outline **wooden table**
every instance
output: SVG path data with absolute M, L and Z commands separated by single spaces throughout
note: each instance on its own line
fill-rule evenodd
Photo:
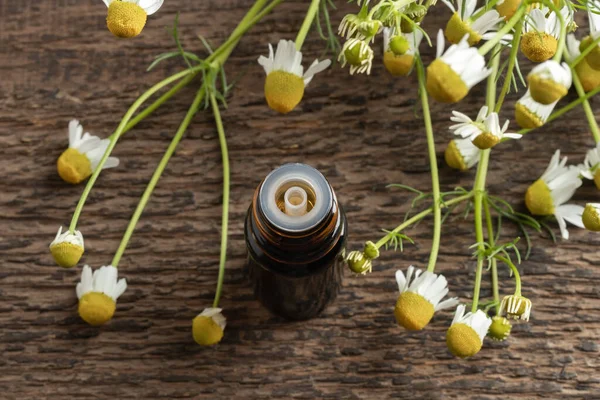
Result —
M 274 114 L 265 104 L 262 91 L 264 73 L 255 60 L 280 38 L 294 39 L 308 2 L 288 1 L 244 38 L 226 66 L 229 78 L 238 80 L 223 116 L 231 152 L 232 174 L 230 241 L 222 307 L 229 322 L 221 345 L 200 349 L 191 338 L 191 319 L 212 301 L 218 269 L 222 179 L 221 162 L 216 130 L 208 112 L 198 115 L 159 184 L 119 267 L 130 287 L 119 300 L 115 318 L 103 328 L 91 328 L 78 317 L 75 289 L 82 267 L 66 270 L 54 265 L 47 248 L 60 225 L 67 225 L 84 186 L 66 185 L 56 174 L 55 161 L 67 145 L 67 124 L 73 117 L 81 120 L 87 130 L 107 138 L 133 100 L 156 81 L 183 68 L 179 61 L 168 62 L 147 74 L 146 69 L 156 55 L 175 49 L 166 29 L 180 10 L 182 40 L 188 50 L 202 52 L 197 33 L 216 44 L 222 42 L 251 4 L 251 0 L 167 1 L 137 40 L 117 41 L 104 27 L 105 7 L 100 0 L 0 0 L 0 254 L 2 261 L 0 276 L 0 397 L 8 399 L 75 398 L 149 399 L 168 398 L 497 399 L 600 399 L 599 349 L 600 309 L 598 236 L 572 227 L 570 240 L 553 244 L 546 234 L 533 234 L 534 250 L 523 266 L 524 294 L 533 300 L 534 310 L 530 323 L 516 325 L 507 343 L 487 342 L 478 356 L 466 361 L 451 357 L 444 340 L 453 313 L 440 312 L 424 332 L 406 332 L 395 324 L 392 312 L 397 293 L 394 271 L 412 264 L 423 268 L 428 258 L 432 224 L 429 219 L 407 232 L 417 242 L 402 253 L 385 252 L 369 276 L 347 276 L 340 297 L 321 317 L 303 323 L 288 323 L 273 317 L 255 301 L 244 274 L 243 219 L 255 187 L 268 172 L 284 162 L 301 161 L 319 168 L 331 182 L 348 214 L 352 249 L 401 221 L 413 195 L 385 185 L 398 182 L 430 191 L 429 166 L 416 97 L 416 77 L 392 79 L 377 61 L 370 76 L 351 76 L 337 65 L 313 80 L 299 109 L 286 116 Z M 126 136 L 115 149 L 122 166 L 102 174 L 79 221 L 87 243 L 84 261 L 95 268 L 110 262 L 139 197 L 194 95 L 191 87 Z M 593 142 L 580 107 L 563 119 L 493 152 L 488 189 L 524 211 L 523 195 L 528 185 L 541 175 L 556 147 L 578 163 Z M 447 221 L 437 270 L 448 276 L 452 294 L 470 302 L 475 264 L 469 246 L 475 242 L 471 218 Z M 447 129 L 451 107 L 432 103 L 443 190 L 472 185 L 475 171 L 459 174 L 443 164 L 443 150 L 451 136 Z M 482 84 L 456 109 L 474 114 L 484 101 Z M 313 31 L 304 47 L 306 63 L 320 54 L 324 44 Z M 450 14 L 441 3 L 424 24 L 431 34 Z M 576 193 L 575 202 L 598 201 L 598 192 L 589 181 Z M 340 1 L 340 9 L 332 14 L 336 24 L 353 7 Z M 519 234 L 516 228 L 505 222 L 502 235 L 506 242 Z M 514 284 L 502 268 L 502 293 L 510 293 Z M 511 118 L 516 94 L 512 94 L 503 112 Z M 489 299 L 491 286 L 486 278 L 482 295 Z M 434 51 L 424 50 L 428 63 Z M 581 11 L 577 21 L 585 26 Z

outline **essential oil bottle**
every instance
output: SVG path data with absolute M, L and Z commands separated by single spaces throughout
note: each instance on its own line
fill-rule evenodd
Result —
M 347 229 L 345 214 L 339 204 L 332 188 L 320 172 L 306 164 L 285 164 L 270 173 L 256 189 L 245 223 L 245 234 L 248 253 L 248 272 L 256 296 L 266 308 L 275 314 L 291 320 L 309 319 L 321 313 L 337 296 L 342 282 Z

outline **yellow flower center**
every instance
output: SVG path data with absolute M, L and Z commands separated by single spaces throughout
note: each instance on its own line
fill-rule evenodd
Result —
M 515 116 L 517 123 L 521 128 L 528 129 L 532 129 L 540 127 L 544 125 L 544 121 L 536 114 L 534 113 L 521 103 L 517 103 L 515 107 Z
M 111 2 L 108 9 L 107 22 L 107 26 L 111 33 L 120 38 L 131 38 L 137 36 L 142 32 L 147 20 L 147 15 L 144 9 L 134 3 L 118 0 L 116 0 Z
M 50 251 L 56 263 L 60 266 L 66 268 L 70 268 L 76 266 L 84 252 L 84 248 L 76 244 L 71 243 L 67 242 L 63 242 L 50 246 Z
M 525 197 L 525 202 L 527 207 L 531 214 L 541 216 L 554 215 L 554 204 L 550 190 L 546 184 L 542 179 L 539 179 L 531 185 L 527 190 Z
M 545 79 L 536 74 L 534 75 L 529 75 L 527 79 L 529 84 L 530 93 L 533 99 L 539 103 L 546 105 L 553 103 L 566 95 L 568 91 L 566 87 L 550 79 Z
M 487 334 L 487 336 L 493 339 L 493 340 L 502 341 L 506 340 L 510 334 L 512 326 L 510 322 L 505 318 L 500 316 L 496 316 L 492 318 L 492 323 Z
M 391 75 L 396 76 L 407 76 L 411 70 L 414 62 L 414 56 L 409 54 L 399 55 L 394 55 L 394 53 L 390 51 L 385 51 L 383 59 L 384 65 L 386 69 Z
M 398 324 L 409 330 L 422 330 L 429 322 L 434 314 L 434 306 L 422 296 L 413 292 L 403 292 L 398 299 L 394 311 L 395 316 Z
M 600 86 L 600 70 L 592 69 L 584 57 L 575 67 L 575 71 L 580 80 L 585 92 L 589 92 Z
M 193 321 L 193 338 L 199 345 L 204 346 L 210 346 L 216 344 L 220 342 L 223 336 L 223 331 L 219 325 L 211 318 L 206 316 L 197 316 Z
M 281 113 L 285 114 L 293 110 L 299 103 L 302 100 L 305 86 L 302 78 L 292 73 L 284 71 L 278 70 L 268 74 L 265 81 L 265 97 L 270 108 Z
M 445 29 L 445 35 L 448 40 L 449 41 L 454 44 L 458 44 L 463 37 L 467 34 L 469 34 L 468 42 L 470 46 L 472 46 L 480 42 L 482 38 L 478 33 L 473 30 L 468 22 L 464 21 L 460 18 L 459 14 L 455 12 L 448 22 Z
M 483 132 L 476 137 L 472 142 L 477 148 L 484 150 L 489 149 L 495 146 L 500 141 L 499 137 L 489 132 Z
M 600 168 L 597 168 L 594 174 L 594 182 L 598 190 L 599 189 L 600 191 Z
M 589 204 L 585 208 L 582 217 L 583 223 L 586 229 L 597 232 L 600 231 L 600 216 L 596 208 Z
M 595 70 L 600 70 L 600 46 L 596 44 L 592 50 L 586 55 L 585 59 L 591 68 Z M 581 52 L 591 45 L 594 40 L 591 36 L 588 36 L 582 40 L 579 48 Z
M 427 80 L 426 85 L 428 93 L 435 99 L 440 102 L 447 103 L 455 103 L 463 99 L 468 93 L 469 89 L 460 76 L 448 65 L 440 59 L 436 59 L 427 67 Z
M 62 153 L 57 162 L 57 167 L 58 173 L 63 180 L 72 184 L 77 184 L 88 178 L 92 173 L 91 163 L 87 156 L 81 153 L 77 150 L 73 148 L 69 148 Z
M 482 346 L 482 342 L 479 336 L 475 330 L 469 326 L 463 323 L 455 323 L 447 331 L 446 339 L 447 347 L 453 355 L 463 358 L 471 357 L 479 352 Z
M 520 5 L 522 0 L 505 0 L 500 4 L 496 4 L 496 9 L 500 16 L 504 17 L 505 21 L 508 21 L 514 14 Z
M 81 297 L 78 309 L 80 317 L 89 324 L 93 326 L 99 326 L 109 321 L 113 316 L 116 308 L 116 304 L 114 300 L 106 294 L 97 292 L 90 292 Z
M 448 145 L 446 149 L 444 154 L 445 160 L 447 165 L 454 169 L 462 171 L 467 171 L 468 167 L 464 160 L 464 159 L 458 148 L 455 140 L 451 140 Z
M 534 62 L 543 62 L 553 57 L 556 52 L 558 43 L 556 38 L 544 32 L 531 31 L 524 34 L 521 40 L 521 50 L 528 59 Z

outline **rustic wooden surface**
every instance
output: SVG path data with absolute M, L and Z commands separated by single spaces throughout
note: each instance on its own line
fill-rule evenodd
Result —
M 219 44 L 251 4 L 249 0 L 169 1 L 150 21 L 140 39 L 116 41 L 104 28 L 105 7 L 100 0 L 0 0 L 0 350 L 0 397 L 8 399 L 73 398 L 148 399 L 152 398 L 519 399 L 600 399 L 599 236 L 572 228 L 572 240 L 553 245 L 546 235 L 535 235 L 532 257 L 523 264 L 524 292 L 535 304 L 530 324 L 517 324 L 508 343 L 487 342 L 478 356 L 466 361 L 449 356 L 444 340 L 452 313 L 440 312 L 424 332 L 409 333 L 395 325 L 392 309 L 397 295 L 394 271 L 412 264 L 423 267 L 427 260 L 431 227 L 430 219 L 408 232 L 417 242 L 400 253 L 385 252 L 372 274 L 364 277 L 347 276 L 340 297 L 321 317 L 305 323 L 288 323 L 271 316 L 254 300 L 243 271 L 244 257 L 243 218 L 256 185 L 272 168 L 296 160 L 316 166 L 329 178 L 348 214 L 353 248 L 401 220 L 412 196 L 384 186 L 395 181 L 430 190 L 423 126 L 417 117 L 416 78 L 391 79 L 377 62 L 371 76 L 352 76 L 337 66 L 313 80 L 299 109 L 284 117 L 268 110 L 262 95 L 263 71 L 254 61 L 280 38 L 293 39 L 300 25 L 307 1 L 288 1 L 244 38 L 226 66 L 230 77 L 239 79 L 224 117 L 231 152 L 232 174 L 230 244 L 222 305 L 229 323 L 223 342 L 212 348 L 200 348 L 191 341 L 190 320 L 213 300 L 219 252 L 222 171 L 217 135 L 209 114 L 199 114 L 164 175 L 122 261 L 121 274 L 130 282 L 112 322 L 100 329 L 89 327 L 77 316 L 75 288 L 81 269 L 64 270 L 55 266 L 46 248 L 61 224 L 67 224 L 83 187 L 64 184 L 55 172 L 55 160 L 67 145 L 67 121 L 76 117 L 94 134 L 109 136 L 130 103 L 152 83 L 182 67 L 175 60 L 150 73 L 144 72 L 155 55 L 174 48 L 166 29 L 180 10 L 182 38 L 190 50 L 201 51 L 197 33 Z M 85 262 L 95 267 L 109 263 L 141 193 L 193 95 L 190 88 L 125 137 L 115 151 L 123 165 L 102 175 L 79 222 L 86 239 Z M 580 108 L 567 118 L 493 152 L 489 177 L 489 191 L 503 196 L 522 211 L 524 189 L 541 174 L 556 147 L 579 163 L 593 142 Z M 474 241 L 472 223 L 459 218 L 446 224 L 438 269 L 449 278 L 452 294 L 469 302 L 475 267 L 468 248 Z M 471 185 L 475 172 L 457 174 L 443 164 L 443 150 L 450 137 L 447 128 L 451 107 L 432 104 L 443 189 Z M 474 113 L 484 100 L 481 84 L 458 109 Z M 319 56 L 323 43 L 313 31 L 305 45 L 306 60 Z M 450 15 L 441 4 L 425 24 L 430 33 Z M 598 192 L 588 181 L 575 197 L 578 204 L 598 199 Z M 351 7 L 340 0 L 340 9 L 332 15 L 336 24 Z M 505 270 L 501 271 L 504 293 L 513 288 Z M 518 233 L 505 224 L 506 241 Z M 510 118 L 514 94 L 505 108 Z M 489 283 L 484 284 L 484 296 L 489 296 Z

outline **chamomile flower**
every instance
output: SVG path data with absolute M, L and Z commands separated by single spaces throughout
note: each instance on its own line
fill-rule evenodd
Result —
M 372 49 L 366 41 L 357 38 L 353 38 L 346 41 L 338 57 L 338 61 L 342 62 L 342 67 L 345 67 L 346 63 L 350 65 L 350 74 L 359 73 L 365 73 L 370 74 L 374 55 Z
M 520 139 L 522 135 L 514 133 L 506 133 L 510 120 L 506 120 L 504 126 L 500 126 L 498 114 L 494 111 L 488 115 L 488 106 L 483 106 L 480 110 L 475 122 L 464 114 L 457 111 L 452 111 L 451 121 L 458 123 L 449 127 L 450 130 L 456 135 L 469 140 L 477 147 L 483 150 L 492 148 L 504 138 Z
M 363 251 L 351 251 L 346 258 L 346 262 L 351 271 L 357 274 L 365 275 L 368 273 L 372 272 L 372 258 L 368 257 Z
M 380 21 L 369 18 L 371 17 L 352 14 L 347 14 L 342 20 L 338 29 L 338 34 L 347 39 L 354 37 L 365 40 L 374 41 L 375 36 L 381 31 L 382 25 Z
M 419 46 L 423 38 L 423 34 L 419 29 L 415 30 L 411 33 L 403 33 L 399 35 L 395 35 L 393 29 L 388 28 L 384 28 L 383 33 L 383 44 L 384 54 L 383 61 L 386 69 L 392 76 L 407 76 L 412 69 Z
M 600 231 L 600 203 L 588 203 L 585 207 L 582 216 L 582 220 L 584 225 L 586 229 L 596 232 Z
M 547 168 L 540 178 L 529 187 L 525 196 L 525 202 L 528 209 L 533 215 L 540 216 L 547 216 L 554 215 L 558 222 L 561 232 L 563 238 L 568 240 L 569 234 L 566 228 L 566 221 L 581 228 L 584 228 L 582 220 L 583 207 L 575 205 L 564 204 L 572 197 L 575 192 L 582 184 L 580 176 L 581 171 L 579 167 L 571 166 L 566 166 L 567 156 L 560 160 L 560 150 L 556 150 Z
M 483 80 L 491 73 L 491 69 L 486 68 L 486 63 L 484 57 L 478 53 L 478 49 L 468 46 L 468 35 L 465 35 L 461 41 L 457 44 L 452 45 L 444 52 L 445 43 L 443 31 L 439 30 L 437 38 L 437 58 L 427 67 L 427 79 L 426 86 L 429 94 L 438 101 L 446 103 L 454 103 L 463 99 L 472 87 Z
M 60 266 L 66 268 L 74 267 L 79 261 L 84 252 L 84 240 L 81 232 L 76 230 L 72 232 L 67 229 L 63 234 L 61 225 L 55 238 L 51 243 L 49 247 L 52 255 L 56 263 Z
M 532 98 L 538 103 L 546 105 L 556 102 L 566 95 L 572 83 L 571 69 L 567 63 L 560 64 L 553 60 L 548 60 L 534 67 L 527 77 L 529 90 Z
M 501 303 L 499 313 L 502 315 L 506 314 L 509 319 L 519 319 L 527 321 L 529 320 L 532 307 L 532 304 L 530 300 L 520 295 L 517 294 L 513 295 L 504 297 Z
M 448 330 L 446 336 L 447 347 L 452 354 L 458 357 L 465 358 L 470 357 L 478 353 L 483 345 L 483 341 L 487 333 L 492 321 L 482 310 L 477 310 L 475 313 L 469 312 L 465 314 L 465 305 L 458 305 L 452 324 Z
M 221 308 L 207 308 L 194 318 L 192 326 L 192 331 L 193 337 L 197 344 L 204 346 L 211 346 L 219 343 L 222 339 L 224 334 L 224 330 L 226 326 L 226 318 L 223 316 Z
M 509 336 L 511 331 L 512 325 L 508 319 L 504 317 L 500 316 L 493 316 L 491 324 L 488 331 L 487 336 L 494 340 L 498 341 L 502 341 L 506 340 Z
M 600 44 L 594 44 L 593 43 L 600 35 L 600 0 L 589 0 L 587 3 L 590 35 L 583 39 L 580 45 L 580 51 L 582 51 L 588 47 L 594 45 L 593 50 L 588 53 L 585 58 L 592 69 L 596 70 L 600 70 Z
M 153 14 L 160 9 L 164 0 L 103 0 L 108 8 L 107 22 L 107 26 L 111 33 L 120 38 L 131 38 L 137 36 L 142 32 L 147 20 L 147 16 Z
M 478 163 L 481 150 L 472 143 L 470 139 L 461 139 L 455 138 L 449 142 L 444 154 L 447 165 L 454 169 L 465 171 Z
M 552 112 L 558 101 L 545 105 L 535 101 L 532 96 L 529 88 L 526 93 L 517 102 L 515 108 L 515 118 L 519 127 L 526 129 L 532 129 L 540 127 L 545 124 L 548 118 Z
M 593 69 L 585 58 L 584 58 L 574 66 L 575 72 L 577 75 L 585 92 L 591 91 L 600 86 L 600 70 Z M 566 41 L 565 61 L 572 62 L 582 53 L 579 51 L 580 43 L 576 38 L 574 34 L 568 34 Z
M 587 151 L 582 170 L 581 171 L 581 175 L 586 178 L 594 181 L 597 188 L 600 189 L 600 143 L 593 148 Z
M 69 148 L 62 153 L 57 162 L 57 167 L 58 173 L 62 179 L 71 184 L 77 184 L 88 178 L 94 172 L 110 143 L 109 139 L 101 140 L 98 136 L 93 136 L 88 133 L 83 134 L 83 128 L 77 119 L 69 122 Z M 114 157 L 109 157 L 103 167 L 103 169 L 112 168 L 119 165 L 119 160 Z
M 558 18 L 555 12 L 551 11 L 546 7 L 541 8 L 533 8 L 528 14 L 523 27 L 523 35 L 521 39 L 521 50 L 528 59 L 535 62 L 543 62 L 553 57 L 557 49 L 561 26 Z M 569 9 L 565 6 L 560 13 L 566 18 L 569 14 Z
M 456 9 L 450 0 L 442 0 L 453 13 L 451 18 L 446 25 L 445 33 L 446 39 L 452 43 L 456 44 L 460 42 L 464 36 L 468 34 L 468 43 L 472 46 L 478 43 L 483 39 L 485 34 L 491 30 L 499 23 L 504 20 L 495 9 L 487 11 L 474 20 L 472 18 L 474 14 L 478 14 L 481 9 L 475 10 L 477 4 L 477 0 L 468 0 L 464 1 L 458 0 Z
M 92 273 L 92 269 L 87 265 L 85 265 L 82 272 L 81 280 L 76 287 L 76 291 L 79 302 L 78 312 L 81 318 L 89 324 L 95 326 L 101 325 L 107 322 L 113 317 L 116 307 L 116 300 L 123 294 L 127 287 L 126 279 L 118 279 L 118 272 L 116 267 L 112 266 L 103 266 Z
M 331 64 L 330 60 L 315 60 L 305 72 L 302 63 L 302 53 L 296 50 L 295 43 L 289 40 L 280 40 L 275 53 L 271 44 L 269 44 L 269 57 L 260 56 L 258 62 L 264 69 L 266 74 L 265 87 L 265 97 L 270 108 L 281 113 L 287 113 L 293 110 L 303 98 L 305 88 L 312 80 L 316 74 L 325 70 Z
M 405 276 L 401 270 L 397 270 L 396 277 L 400 294 L 395 306 L 394 313 L 398 324 L 409 330 L 421 330 L 429 323 L 435 312 L 444 309 L 454 307 L 458 302 L 457 298 L 452 298 L 441 301 L 448 293 L 447 281 L 445 277 L 428 271 L 423 272 L 410 265 Z

